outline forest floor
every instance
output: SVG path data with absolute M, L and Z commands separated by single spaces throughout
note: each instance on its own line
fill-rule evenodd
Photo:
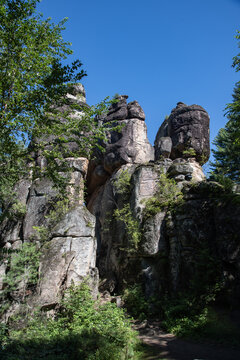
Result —
M 228 347 L 208 342 L 201 343 L 193 341 L 180 339 L 173 335 L 165 332 L 160 328 L 160 323 L 155 321 L 149 322 L 143 323 L 135 324 L 135 328 L 139 333 L 139 337 L 143 344 L 144 360 L 235 360 L 240 359 L 240 347 L 232 346 Z

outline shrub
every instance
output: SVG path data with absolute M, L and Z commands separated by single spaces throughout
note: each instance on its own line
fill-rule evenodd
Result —
M 84 282 L 78 287 L 72 286 L 66 293 L 65 297 L 61 304 L 55 319 L 46 317 L 41 314 L 35 315 L 34 319 L 30 321 L 25 329 L 21 330 L 12 330 L 8 339 L 5 343 L 0 354 L 2 359 L 35 360 L 41 359 L 54 360 L 76 359 L 89 360 L 125 360 L 133 358 L 135 349 L 137 342 L 136 333 L 131 329 L 130 322 L 126 317 L 122 309 L 117 308 L 115 304 L 108 303 L 103 305 L 93 301 L 87 284 Z
M 164 172 L 160 172 L 158 183 L 157 190 L 154 196 L 150 198 L 145 201 L 144 215 L 146 219 L 147 218 L 153 216 L 159 212 L 167 208 L 171 208 L 175 205 L 180 204 L 183 198 L 183 194 L 177 185 L 174 179 L 170 179 Z
M 115 219 L 123 222 L 125 226 L 126 232 L 130 247 L 128 251 L 136 251 L 141 238 L 141 233 L 139 224 L 138 220 L 134 216 L 129 201 L 131 181 L 131 175 L 127 169 L 121 171 L 118 177 L 114 182 L 114 186 L 117 192 L 121 197 L 123 204 L 120 208 L 115 209 L 113 214 Z
M 149 305 L 144 295 L 141 284 L 135 284 L 131 286 L 130 286 L 124 290 L 124 292 L 122 298 L 124 302 L 125 306 L 130 314 L 135 318 L 141 319 L 145 319 L 148 315 Z
M 2 291 L 2 295 L 6 295 L 14 291 L 19 289 L 20 286 L 23 290 L 22 293 L 22 297 L 24 301 L 26 290 L 28 286 L 32 286 L 36 284 L 38 279 L 38 271 L 40 255 L 40 251 L 35 243 L 23 243 L 20 249 L 16 250 L 11 254 L 10 265 L 9 269 L 5 276 L 3 280 L 4 286 L 4 290 Z
M 130 172 L 126 169 L 124 170 L 122 170 L 116 180 L 114 180 L 114 186 L 116 189 L 118 194 L 122 195 L 124 198 L 124 199 L 129 196 L 130 192 L 130 186 L 131 176 Z
M 221 185 L 222 185 L 225 192 L 232 193 L 234 185 L 234 181 L 233 181 L 228 177 L 221 174 L 212 174 L 211 179 L 217 182 Z
M 183 157 L 186 158 L 191 157 L 195 157 L 196 155 L 196 151 L 192 148 L 187 148 L 189 149 L 185 149 L 183 152 Z
M 122 221 L 124 223 L 126 230 L 128 241 L 129 239 L 130 249 L 128 250 L 136 250 L 138 249 L 138 245 L 140 241 L 141 237 L 141 232 L 139 227 L 139 223 L 137 219 L 135 219 L 131 210 L 129 202 L 120 209 L 115 209 L 114 213 L 114 217 L 118 220 Z

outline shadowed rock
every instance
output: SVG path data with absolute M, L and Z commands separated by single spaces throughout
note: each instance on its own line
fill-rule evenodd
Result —
M 206 163 L 209 158 L 210 153 L 209 134 L 209 117 L 207 112 L 199 105 L 194 105 L 188 106 L 180 101 L 175 109 L 173 109 L 168 119 L 166 119 L 159 129 L 155 141 L 155 155 L 157 160 L 163 151 L 163 142 L 161 138 L 169 136 L 172 141 L 172 147 L 170 155 L 171 160 L 182 157 L 186 158 L 195 157 L 198 162 L 202 164 Z

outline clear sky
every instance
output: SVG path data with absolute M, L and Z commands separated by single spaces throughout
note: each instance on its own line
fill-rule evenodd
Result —
M 232 59 L 239 51 L 235 37 L 236 30 L 240 30 L 240 0 L 123 0 L 119 1 L 109 0 L 43 0 L 38 6 L 38 11 L 42 12 L 45 17 L 51 17 L 55 23 L 65 17 L 69 17 L 64 34 L 64 38 L 72 43 L 75 58 L 79 58 L 83 63 L 88 75 L 83 80 L 87 95 L 87 102 L 91 105 L 117 93 L 129 95 L 129 101 L 138 100 L 145 112 L 149 139 L 152 144 L 158 129 L 165 117 L 175 107 L 177 102 L 181 101 L 189 105 L 198 104 L 202 106 L 208 111 L 211 120 L 210 129 L 210 137 L 212 141 L 220 128 L 224 126 L 227 120 L 223 115 L 226 103 L 231 102 L 231 97 L 234 85 L 239 79 L 239 74 L 231 67 Z

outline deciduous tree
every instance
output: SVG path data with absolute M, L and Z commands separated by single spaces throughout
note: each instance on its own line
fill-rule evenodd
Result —
M 45 20 L 36 11 L 37 3 L 41 0 L 0 0 L 0 134 L 0 203 L 18 179 L 26 173 L 26 159 L 30 159 L 28 144 L 34 139 L 39 139 L 35 144 L 35 152 L 37 146 L 43 151 L 46 151 L 42 154 L 48 158 L 49 166 L 53 160 L 62 157 L 61 151 L 66 143 L 73 140 L 78 142 L 78 152 L 89 156 L 91 149 L 103 135 L 103 129 L 96 120 L 96 115 L 102 112 L 108 105 L 104 102 L 93 108 L 82 104 L 74 104 L 65 96 L 69 91 L 69 85 L 80 81 L 87 74 L 81 68 L 82 64 L 78 59 L 70 65 L 65 65 L 67 56 L 73 53 L 69 44 L 63 40 L 62 33 L 66 19 L 57 24 L 52 23 L 50 19 Z M 54 140 L 51 147 L 46 148 L 46 144 L 53 134 Z M 81 112 L 82 116 L 71 116 L 73 112 L 77 113 Z

